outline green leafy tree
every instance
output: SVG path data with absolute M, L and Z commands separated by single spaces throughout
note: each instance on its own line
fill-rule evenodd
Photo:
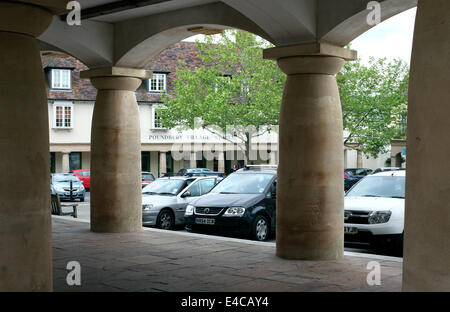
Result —
M 348 146 L 352 143 L 359 145 L 359 149 L 365 154 L 376 158 L 380 154 L 386 152 L 386 146 L 390 145 L 391 139 L 405 136 L 408 92 L 409 70 L 408 65 L 400 60 L 388 61 L 384 58 L 380 59 L 370 58 L 368 64 L 363 64 L 360 60 L 346 63 L 342 71 L 337 76 L 343 113 L 344 130 L 349 133 L 345 140 L 344 144 Z
M 220 135 L 216 127 L 225 131 L 228 126 L 236 126 L 234 134 L 245 147 L 245 154 L 247 160 L 252 138 L 271 130 L 267 126 L 278 125 L 280 106 L 285 79 L 285 75 L 280 70 L 275 62 L 264 60 L 262 56 L 262 50 L 271 46 L 267 41 L 247 32 L 234 30 L 224 32 L 217 38 L 209 36 L 202 42 L 197 41 L 198 55 L 204 66 L 193 69 L 188 67 L 185 63 L 181 63 L 177 69 L 173 90 L 170 94 L 163 95 L 163 102 L 164 108 L 159 111 L 162 124 L 167 128 L 194 129 L 197 120 L 201 119 L 203 128 Z M 249 126 L 257 131 L 249 131 Z

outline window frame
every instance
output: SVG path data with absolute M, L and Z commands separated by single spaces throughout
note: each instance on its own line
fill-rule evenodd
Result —
M 51 90 L 62 91 L 71 91 L 72 89 L 72 69 L 68 68 L 51 68 L 50 73 L 50 80 L 51 78 L 50 84 Z M 55 75 L 56 71 L 68 71 L 69 73 L 69 77 L 68 75 L 69 81 L 69 87 L 65 88 L 66 87 L 55 86 Z
M 152 110 L 151 108 L 152 113 L 151 122 L 151 126 L 152 130 L 166 130 L 168 129 L 162 126 L 162 123 L 160 127 L 157 127 L 156 124 L 156 118 L 157 110 L 159 109 L 163 109 L 163 106 L 161 105 L 152 105 Z
M 159 72 L 154 72 L 152 78 L 150 79 L 148 79 L 148 83 L 147 90 L 149 93 L 162 93 L 166 92 L 167 88 L 167 78 L 168 74 L 167 73 Z M 163 80 L 163 89 L 160 89 L 159 86 L 158 79 L 154 77 L 156 76 L 160 77 L 161 75 L 164 79 Z M 156 89 L 154 90 L 152 90 L 152 80 L 153 80 L 156 79 Z
M 53 104 L 52 129 L 73 129 L 74 127 L 74 107 L 73 102 L 63 101 L 54 101 Z M 62 126 L 58 126 L 57 123 L 57 110 L 58 106 L 63 108 L 62 113 Z M 70 108 L 70 126 L 66 126 L 65 121 L 66 108 Z

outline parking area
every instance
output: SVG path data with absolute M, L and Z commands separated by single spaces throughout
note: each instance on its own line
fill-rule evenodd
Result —
M 86 221 L 90 221 L 90 192 L 86 192 L 85 202 L 81 202 L 77 201 L 73 203 L 78 204 L 78 219 Z M 386 254 L 381 254 L 372 249 L 368 245 L 362 244 L 346 244 L 345 249 L 346 251 L 351 252 L 372 254 L 388 255 Z M 182 227 L 177 227 L 177 232 L 187 233 L 187 231 Z M 215 236 L 223 236 L 223 233 L 207 233 L 208 235 Z M 273 237 L 266 241 L 269 243 L 275 244 L 275 238 Z M 74 219 L 71 217 L 62 217 L 69 220 Z M 242 237 L 238 237 L 238 238 L 246 239 Z M 232 236 L 235 237 L 237 236 Z
M 103 233 L 94 233 L 90 231 L 88 222 L 64 217 L 53 216 L 53 278 L 55 291 L 150 291 L 154 292 L 177 291 L 183 292 L 212 291 L 249 291 L 253 292 L 264 291 L 284 292 L 309 291 L 401 291 L 402 259 L 347 252 L 343 259 L 332 261 L 308 261 L 286 260 L 275 256 L 275 247 L 273 243 L 259 242 L 230 238 L 148 228 L 138 233 L 121 234 Z M 78 261 L 81 268 L 81 286 L 69 286 L 66 280 L 69 273 L 65 266 L 72 261 Z M 381 268 L 381 285 L 370 286 L 367 282 L 367 277 L 370 271 L 366 267 L 370 261 L 377 261 Z

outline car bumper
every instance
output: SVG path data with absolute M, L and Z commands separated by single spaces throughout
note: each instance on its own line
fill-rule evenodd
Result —
M 251 223 L 249 219 L 245 217 L 231 216 L 212 216 L 195 215 L 191 216 L 185 216 L 185 221 L 186 225 L 194 229 L 198 229 L 222 231 L 228 233 L 232 233 L 249 234 L 251 230 Z M 197 218 L 214 219 L 214 224 L 198 224 L 196 221 Z
M 345 234 L 344 239 L 345 242 L 354 243 L 365 243 L 372 244 L 375 242 L 385 239 L 389 240 L 390 238 L 394 238 L 402 235 L 404 227 L 403 220 L 392 220 L 387 223 L 381 224 L 353 224 L 345 223 L 344 226 L 347 227 L 357 228 L 358 230 L 357 234 Z
M 142 214 L 142 222 L 144 226 L 155 226 L 156 224 L 156 222 L 159 211 L 143 211 Z
M 58 194 L 61 200 L 81 199 L 83 199 L 85 196 L 85 190 L 77 192 L 73 192 L 72 196 L 69 196 L 71 195 L 66 193 L 68 192 L 56 192 L 56 194 Z

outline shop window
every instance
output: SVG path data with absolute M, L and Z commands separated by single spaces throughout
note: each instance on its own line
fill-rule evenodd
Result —
M 82 153 L 80 152 L 71 152 L 69 155 L 69 165 L 70 171 L 80 169 L 82 169 Z

